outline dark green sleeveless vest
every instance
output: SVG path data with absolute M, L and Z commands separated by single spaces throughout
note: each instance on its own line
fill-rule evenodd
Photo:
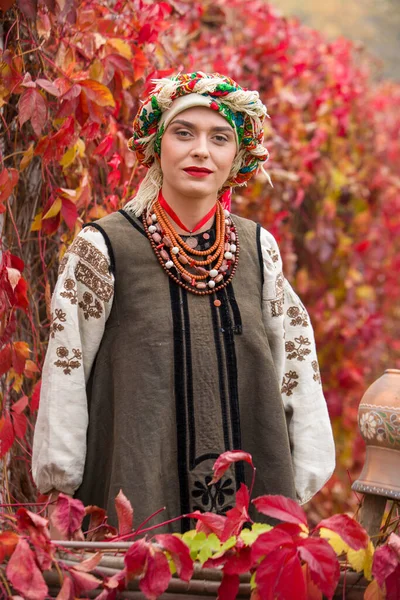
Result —
M 187 292 L 170 279 L 161 267 L 139 221 L 121 210 L 97 221 L 95 226 L 102 231 L 107 243 L 115 276 L 115 293 L 112 309 L 88 384 L 89 421 L 86 461 L 83 482 L 76 495 L 87 505 L 94 504 L 107 509 L 110 523 L 115 524 L 114 499 L 121 488 L 135 509 L 135 527 L 159 508 L 167 508 L 151 522 L 156 523 L 199 509 L 223 514 L 234 505 L 234 495 L 242 480 L 249 485 L 251 474 L 246 465 L 239 463 L 228 471 L 219 483 L 209 486 L 214 461 L 223 452 L 230 449 L 241 449 L 252 454 L 257 473 L 253 497 L 264 494 L 282 494 L 295 499 L 293 471 L 285 415 L 275 369 L 262 316 L 262 261 L 258 227 L 254 222 L 234 216 L 240 242 L 239 265 L 232 283 L 227 288 L 209 296 L 198 296 Z M 190 528 L 189 518 L 171 524 L 166 530 L 181 531 Z M 220 308 L 213 305 L 216 297 L 222 302 Z

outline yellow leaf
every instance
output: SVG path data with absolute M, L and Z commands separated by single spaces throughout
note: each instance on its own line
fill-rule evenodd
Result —
M 42 225 L 42 211 L 35 216 L 35 217 L 33 222 L 31 226 L 31 231 L 37 231 L 41 229 Z
M 100 82 L 102 81 L 104 73 L 104 68 L 100 60 L 96 59 L 91 65 L 89 69 L 89 75 L 91 79 Z
M 60 211 L 62 206 L 62 202 L 61 198 L 57 198 L 52 205 L 48 211 L 43 217 L 43 219 L 48 219 L 56 216 Z
M 107 43 L 117 50 L 121 55 L 128 59 L 132 59 L 132 51 L 128 43 L 118 38 L 112 38 L 108 39 Z
M 375 291 L 372 286 L 366 285 L 361 285 L 356 288 L 356 295 L 358 299 L 363 300 L 371 300 L 371 301 L 375 300 L 376 294 L 375 296 Z
M 6 381 L 7 385 L 10 385 L 15 392 L 19 393 L 21 390 L 23 382 L 24 377 L 23 374 L 18 374 L 12 367 L 7 373 Z
M 23 171 L 30 163 L 33 157 L 34 153 L 33 146 L 35 145 L 32 143 L 27 150 L 23 153 L 23 157 L 20 162 L 19 169 L 21 171 Z
M 371 580 L 372 576 L 372 565 L 374 552 L 374 548 L 373 544 L 370 540 L 367 548 L 356 551 L 350 548 L 347 553 L 348 560 L 352 568 L 357 572 L 364 571 L 364 575 L 366 579 Z
M 79 156 L 82 158 L 84 157 L 86 148 L 85 141 L 80 138 L 78 138 L 78 139 L 75 145 L 76 145 Z
M 76 145 L 74 145 L 66 151 L 59 162 L 61 166 L 65 168 L 71 165 L 74 161 L 77 153 L 76 149 Z
M 115 102 L 112 94 L 109 88 L 102 84 L 97 81 L 90 79 L 86 79 L 88 80 L 81 81 L 80 84 L 86 91 L 88 98 L 100 106 L 108 106 L 115 107 Z
M 348 551 L 349 547 L 338 534 L 330 530 L 325 528 L 321 528 L 319 532 L 321 537 L 327 540 L 338 556 Z

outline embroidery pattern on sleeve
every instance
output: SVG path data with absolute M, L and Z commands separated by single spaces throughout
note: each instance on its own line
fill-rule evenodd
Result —
M 69 357 L 69 351 L 65 346 L 61 346 L 57 348 L 56 353 L 60 360 L 55 361 L 54 364 L 57 367 L 63 369 L 64 374 L 68 375 L 71 374 L 71 370 L 79 368 L 81 365 L 82 354 L 81 350 L 77 349 L 72 349 L 72 358 Z
M 58 274 L 59 276 L 64 272 L 66 265 L 68 261 L 68 256 L 66 252 L 59 264 Z
M 287 353 L 287 357 L 290 361 L 292 359 L 296 359 L 299 361 L 304 361 L 306 356 L 310 354 L 311 350 L 308 348 L 303 348 L 303 346 L 310 346 L 311 344 L 308 338 L 302 336 L 297 337 L 293 340 L 297 343 L 296 344 L 292 341 L 285 342 L 285 349 Z
M 290 371 L 286 373 L 285 373 L 282 384 L 281 393 L 283 393 L 287 395 L 287 396 L 291 396 L 293 392 L 293 389 L 298 386 L 298 382 L 299 376 L 296 371 Z
M 317 360 L 313 360 L 311 364 L 314 371 L 313 380 L 321 384 L 321 379 L 320 375 L 319 366 Z
M 51 338 L 54 338 L 56 333 L 61 331 L 64 330 L 64 326 L 60 323 L 65 323 L 66 321 L 66 313 L 61 310 L 63 309 L 58 309 L 56 308 L 52 317 L 50 328 L 50 334 Z
M 63 285 L 65 291 L 60 293 L 61 296 L 70 300 L 71 304 L 73 305 L 77 304 L 77 295 L 76 284 L 74 280 L 70 278 L 67 278 L 64 283 L 64 287 Z
M 77 280 L 83 283 L 103 301 L 107 302 L 111 299 L 113 292 L 113 287 L 111 284 L 100 277 L 87 265 L 83 262 L 79 261 L 75 269 L 75 276 Z
M 271 248 L 268 248 L 267 251 L 272 261 L 273 262 L 275 263 L 279 261 L 279 256 L 275 249 Z
M 287 312 L 287 316 L 291 318 L 290 325 L 293 326 L 297 326 L 308 327 L 309 325 L 308 317 L 307 313 L 301 304 L 301 308 L 294 306 L 288 308 Z
M 87 263 L 100 275 L 109 277 L 109 266 L 107 261 L 102 252 L 95 247 L 92 243 L 78 236 L 75 239 L 68 251 L 70 253 L 75 254 L 85 261 Z
M 103 309 L 101 304 L 97 298 L 94 298 L 92 294 L 86 291 L 83 295 L 82 299 L 79 303 L 79 307 L 82 309 L 84 317 L 87 321 L 91 317 L 98 319 L 100 318 L 103 312 Z
M 270 301 L 271 309 L 271 317 L 278 317 L 283 315 L 284 299 L 284 279 L 283 274 L 281 271 L 277 276 L 275 284 L 275 288 L 276 298 Z

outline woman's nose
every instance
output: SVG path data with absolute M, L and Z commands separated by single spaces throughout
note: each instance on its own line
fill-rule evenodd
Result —
M 200 157 L 207 158 L 209 155 L 208 141 L 206 136 L 197 136 L 193 145 L 191 154 L 194 156 L 198 156 Z

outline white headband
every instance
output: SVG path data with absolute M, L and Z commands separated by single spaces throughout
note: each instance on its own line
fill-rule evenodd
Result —
M 219 102 L 214 98 L 195 93 L 192 93 L 187 95 L 179 97 L 173 101 L 169 109 L 165 110 L 162 114 L 160 119 L 159 128 L 164 124 L 165 130 L 175 116 L 188 109 L 198 106 L 202 106 L 210 108 L 211 103 Z M 237 147 L 239 147 L 237 132 L 234 128 L 231 129 L 234 131 Z M 218 113 L 222 115 L 223 117 L 223 113 Z

